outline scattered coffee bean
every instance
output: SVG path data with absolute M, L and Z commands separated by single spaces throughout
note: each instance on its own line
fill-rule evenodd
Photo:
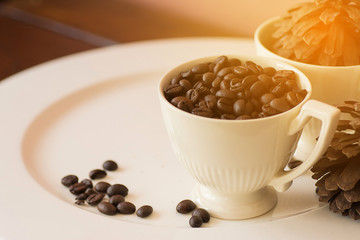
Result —
M 61 180 L 61 182 L 64 186 L 69 187 L 74 184 L 78 182 L 78 177 L 74 175 L 68 175 L 64 177 Z
M 83 200 L 76 200 L 75 203 L 77 205 L 84 205 L 85 203 L 85 201 Z
M 105 170 L 112 171 L 116 170 L 118 167 L 117 163 L 115 161 L 111 160 L 108 160 L 103 163 L 103 167 Z
M 72 185 L 69 188 L 70 192 L 75 195 L 78 195 L 85 192 L 87 188 L 86 184 L 82 183 L 76 183 Z
M 203 224 L 203 221 L 201 217 L 197 216 L 192 216 L 189 221 L 189 225 L 194 228 L 198 228 L 202 226 L 201 225 Z
M 117 205 L 117 209 L 119 213 L 124 214 L 131 214 L 135 212 L 136 208 L 134 204 L 130 202 L 125 202 L 127 201 L 123 202 L 122 202 Z
M 95 186 L 95 190 L 98 192 L 102 193 L 106 193 L 108 188 L 112 185 L 106 182 L 100 181 L 102 182 L 98 182 Z
M 86 200 L 89 195 L 86 193 L 82 193 L 78 195 L 75 199 L 76 200 Z
M 85 192 L 87 195 L 88 193 L 88 197 L 89 196 L 96 193 L 97 192 L 92 189 L 93 188 L 88 188 Z
M 91 180 L 87 179 L 85 179 L 81 181 L 83 183 L 87 185 L 87 188 L 91 188 L 89 189 L 93 188 L 93 184 Z
M 123 197 L 127 196 L 128 192 L 128 188 L 125 186 L 121 184 L 116 184 L 112 185 L 108 187 L 106 192 L 109 197 L 113 196 L 114 195 L 122 195 Z
M 190 213 L 192 211 L 196 208 L 196 204 L 192 201 L 188 199 L 184 200 L 182 200 L 176 207 L 177 212 L 181 213 L 182 214 Z
M 87 203 L 92 206 L 95 206 L 100 203 L 103 199 L 105 195 L 106 194 L 100 193 L 96 193 L 91 195 L 86 199 L 86 201 Z
M 97 209 L 102 213 L 108 215 L 114 215 L 118 212 L 117 211 L 116 207 L 111 204 L 112 203 L 106 202 L 101 202 L 97 205 Z
M 299 89 L 296 80 L 296 72 L 289 70 L 277 70 L 271 67 L 263 67 L 251 61 L 246 61 L 243 65 L 239 59 L 229 59 L 225 56 L 220 56 L 212 62 L 202 63 L 195 66 L 188 70 L 174 76 L 170 85 L 164 88 L 164 92 L 165 98 L 176 107 L 182 110 L 199 116 L 212 118 L 225 119 L 246 119 L 261 118 L 278 114 L 288 110 L 297 105 L 306 97 L 308 91 Z M 187 84 L 179 84 L 182 81 Z
M 208 211 L 202 208 L 198 208 L 196 209 L 192 212 L 192 216 L 196 216 L 201 217 L 203 222 L 205 223 L 209 222 L 210 218 L 210 215 Z
M 106 171 L 99 169 L 94 169 L 96 170 L 92 170 L 89 174 L 89 176 L 92 180 L 96 179 L 100 179 L 106 176 L 107 175 Z
M 147 217 L 152 214 L 153 210 L 153 208 L 152 207 L 148 205 L 145 205 L 141 207 L 136 211 L 136 215 L 139 217 L 143 218 Z
M 125 198 L 121 195 L 114 195 L 109 198 L 109 202 L 115 206 L 116 206 L 120 203 L 125 201 Z

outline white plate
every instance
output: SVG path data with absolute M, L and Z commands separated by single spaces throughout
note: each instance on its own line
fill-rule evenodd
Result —
M 198 229 L 191 229 L 188 224 L 189 215 L 176 214 L 175 207 L 179 201 L 190 197 L 194 181 L 175 159 L 161 119 L 156 90 L 158 80 L 167 69 L 190 59 L 211 55 L 233 54 L 250 55 L 255 54 L 254 45 L 251 39 L 205 38 L 159 40 L 127 44 L 99 49 L 55 60 L 16 74 L 0 83 L 0 190 L 0 238 L 21 240 L 32 239 L 98 239 L 102 237 L 136 239 L 218 239 L 224 235 L 229 239 L 294 239 L 333 238 L 360 233 L 357 222 L 330 212 L 325 205 L 318 204 L 313 181 L 309 175 L 300 177 L 289 191 L 279 194 L 279 203 L 272 211 L 258 218 L 240 221 L 226 221 L 213 218 L 211 222 Z M 61 178 L 70 173 L 78 175 L 80 179 L 87 178 L 90 170 L 100 167 L 106 159 L 115 159 L 121 168 L 109 174 L 105 181 L 125 184 L 130 190 L 127 199 L 139 207 L 144 204 L 151 204 L 155 211 L 149 218 L 141 219 L 135 215 L 118 215 L 111 217 L 100 214 L 95 208 L 88 206 L 78 206 L 74 204 L 74 197 L 60 182 Z

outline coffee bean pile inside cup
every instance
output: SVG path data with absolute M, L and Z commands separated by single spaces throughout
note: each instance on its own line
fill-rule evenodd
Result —
M 185 199 L 178 203 L 176 207 L 176 211 L 179 213 L 184 214 L 192 213 L 190 218 L 189 221 L 189 225 L 194 228 L 196 228 L 201 227 L 203 223 L 207 223 L 210 219 L 210 215 L 208 211 L 202 208 L 198 208 L 194 202 L 188 199 Z
M 153 213 L 153 209 L 150 205 L 145 205 L 137 209 L 133 203 L 126 201 L 125 197 L 128 195 L 128 188 L 122 184 L 111 184 L 104 181 L 100 181 L 93 185 L 93 180 L 102 179 L 107 176 L 107 171 L 115 171 L 118 167 L 117 163 L 111 160 L 108 160 L 103 163 L 103 169 L 97 169 L 90 171 L 89 175 L 90 179 L 85 179 L 80 182 L 76 175 L 68 175 L 62 178 L 61 182 L 64 186 L 68 187 L 70 192 L 75 195 L 75 204 L 79 205 L 83 205 L 86 203 L 91 206 L 97 206 L 98 211 L 107 215 L 114 215 L 118 213 L 123 214 L 132 214 L 136 212 L 136 216 L 143 218 L 147 217 Z
M 221 56 L 212 62 L 206 62 L 198 64 L 189 69 L 178 74 L 172 78 L 170 84 L 164 88 L 164 95 L 169 102 L 178 108 L 185 111 L 199 116 L 222 119 L 250 119 L 261 118 L 278 114 L 286 111 L 299 104 L 305 97 L 308 92 L 304 89 L 300 89 L 297 84 L 297 76 L 295 72 L 291 70 L 277 70 L 272 67 L 263 67 L 251 61 L 242 62 L 238 59 L 225 56 Z

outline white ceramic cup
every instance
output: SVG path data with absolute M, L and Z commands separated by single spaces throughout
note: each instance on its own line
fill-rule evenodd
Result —
M 256 30 L 254 37 L 257 55 L 280 60 L 289 64 L 297 68 L 305 74 L 309 79 L 313 89 L 312 94 L 312 98 L 329 104 L 335 105 L 343 103 L 346 100 L 360 100 L 360 65 L 348 66 L 324 66 L 304 63 L 285 58 L 275 53 L 271 50 L 275 40 L 272 36 L 277 28 L 276 25 L 281 21 L 281 17 L 274 17 L 261 24 Z M 305 127 L 304 132 L 300 140 L 301 149 L 295 153 L 295 157 L 300 160 L 306 158 L 309 154 L 319 134 L 321 122 L 313 120 Z
M 216 57 L 209 57 L 187 62 L 171 70 L 163 76 L 159 84 L 158 93 L 164 121 L 176 156 L 198 183 L 193 192 L 193 198 L 199 206 L 207 208 L 212 216 L 224 219 L 242 219 L 254 217 L 262 214 L 273 208 L 277 201 L 276 191 L 284 191 L 288 189 L 294 179 L 309 169 L 326 150 L 336 128 L 339 115 L 339 109 L 315 100 L 309 100 L 312 91 L 310 82 L 304 74 L 295 68 L 280 61 L 262 57 L 234 56 L 228 56 L 238 58 L 243 61 L 250 60 L 264 67 L 273 67 L 278 70 L 283 69 L 289 69 L 296 72 L 299 86 L 309 92 L 301 103 L 288 111 L 274 116 L 259 119 L 241 120 L 231 120 L 215 119 L 197 116 L 181 110 L 174 106 L 165 99 L 163 91 L 164 87 L 168 86 L 172 77 L 183 71 L 190 69 L 198 63 L 213 61 Z M 288 171 L 283 170 L 296 149 L 298 139 L 304 126 L 312 118 L 319 119 L 322 123 L 321 132 L 318 141 L 310 155 L 298 168 Z

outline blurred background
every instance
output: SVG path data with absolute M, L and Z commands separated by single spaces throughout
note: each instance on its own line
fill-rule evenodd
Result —
M 123 44 L 129 42 L 163 38 L 194 37 L 241 37 L 252 38 L 257 26 L 269 18 L 284 14 L 286 10 L 305 0 L 274 0 L 270 1 L 266 0 L 166 0 L 0 0 L 0 80 L 27 68 L 49 60 L 74 53 L 115 44 Z

